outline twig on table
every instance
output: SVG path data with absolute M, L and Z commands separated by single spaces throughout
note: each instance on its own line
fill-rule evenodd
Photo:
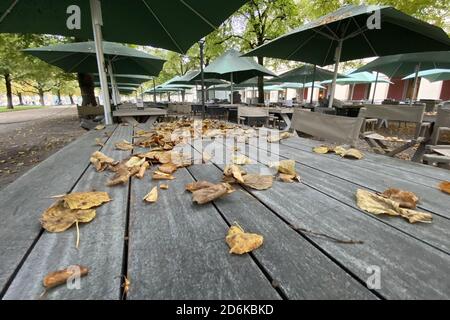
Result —
M 300 227 L 292 226 L 291 224 L 291 228 L 297 231 L 303 232 L 309 234 L 313 236 L 321 237 L 338 243 L 349 244 L 363 244 L 364 242 L 360 240 L 356 240 L 350 239 L 348 240 L 336 238 L 332 236 L 322 233 L 316 232 L 306 229 Z

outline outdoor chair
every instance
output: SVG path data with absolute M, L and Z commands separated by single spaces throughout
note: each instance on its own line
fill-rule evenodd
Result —
M 436 164 L 439 166 L 450 167 L 450 145 L 440 145 L 439 143 L 443 133 L 450 133 L 450 103 L 446 103 L 438 108 L 436 119 L 430 141 L 429 145 L 426 146 L 426 152 L 428 153 L 423 156 L 423 161 L 424 163 L 433 165 Z
M 316 112 L 312 112 L 298 108 L 294 108 L 291 128 L 294 130 L 329 141 L 347 144 L 353 147 L 356 145 L 363 122 L 362 118 L 347 117 L 332 115 Z
M 225 119 L 227 114 L 227 110 L 225 107 L 215 106 L 206 106 L 206 114 L 211 118 L 216 118 L 220 120 L 221 119 Z
M 363 119 L 363 128 L 361 136 L 375 152 L 387 155 L 391 157 L 408 149 L 416 145 L 416 144 L 424 142 L 427 133 L 430 127 L 430 123 L 423 122 L 425 105 L 365 105 L 365 107 L 360 110 L 359 117 Z M 413 123 L 416 125 L 415 132 L 412 138 L 408 140 L 394 139 L 381 135 L 372 130 L 367 130 L 367 124 L 383 121 L 396 121 L 408 123 Z M 389 142 L 402 144 L 392 150 L 384 143 Z
M 269 107 L 239 106 L 237 107 L 238 112 L 237 116 L 238 124 L 244 124 L 244 122 L 247 122 L 247 125 L 253 125 L 261 123 L 267 127 L 269 127 L 269 123 L 272 122 L 273 127 L 277 118 L 269 114 Z
M 337 113 L 335 108 L 323 107 L 314 107 L 314 112 L 319 113 L 330 115 L 336 115 L 336 113 Z

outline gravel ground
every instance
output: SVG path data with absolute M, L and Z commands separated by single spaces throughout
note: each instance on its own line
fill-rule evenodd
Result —
M 20 111 L 0 114 L 0 190 L 13 181 L 37 164 L 41 162 L 66 145 L 82 135 L 86 131 L 80 127 L 77 114 L 75 107 L 52 107 L 45 109 Z

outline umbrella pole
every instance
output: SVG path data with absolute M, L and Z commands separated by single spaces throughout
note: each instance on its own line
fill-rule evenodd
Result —
M 305 97 L 304 99 L 305 92 L 306 76 L 305 74 L 303 81 L 302 92 L 301 101 L 303 104 Z
M 375 95 L 377 86 L 377 84 L 379 76 L 379 72 L 377 72 L 376 76 L 376 80 L 374 85 L 374 89 L 372 98 L 372 102 L 370 103 L 374 104 Z
M 202 118 L 204 121 L 205 117 L 205 101 L 204 82 L 204 41 L 203 39 L 199 41 L 200 51 L 200 58 L 201 78 L 201 94 L 202 112 Z
M 117 106 L 118 104 L 117 93 L 116 89 L 117 91 L 115 80 L 113 75 L 112 66 L 111 60 L 108 60 L 108 72 L 110 77 L 111 87 L 112 97 L 114 105 Z
M 420 70 L 420 64 L 421 66 L 420 62 L 416 67 L 415 77 L 413 90 L 410 102 L 410 106 L 412 106 L 414 98 L 415 98 L 416 94 L 417 87 L 418 83 L 418 74 Z
M 335 63 L 335 67 L 334 72 L 329 99 L 329 108 L 333 108 L 333 102 L 335 93 L 338 70 L 339 65 L 341 56 L 343 41 L 341 38 L 339 41 L 338 39 L 338 45 L 336 49 Z
M 99 0 L 90 0 L 91 18 L 92 18 L 93 32 L 95 43 L 96 55 L 98 67 L 100 82 L 103 96 L 104 104 L 104 108 L 105 124 L 109 125 L 113 123 L 111 113 L 111 109 L 109 93 L 107 79 L 105 69 L 105 63 L 103 49 L 103 45 L 102 32 L 101 27 L 103 23 L 101 9 L 101 5 Z
M 313 101 L 314 89 L 315 82 L 316 70 L 316 65 L 314 65 L 313 74 L 312 85 L 311 92 L 310 103 L 312 106 Z
M 155 80 L 153 77 L 153 98 L 155 104 L 156 102 L 156 89 Z
M 234 85 L 233 80 L 234 82 L 233 76 L 233 72 L 231 72 L 230 81 L 231 79 L 231 91 L 230 100 L 230 104 L 233 105 L 234 101 L 233 92 L 234 94 Z

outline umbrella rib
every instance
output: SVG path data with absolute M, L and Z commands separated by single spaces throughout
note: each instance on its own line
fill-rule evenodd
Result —
M 218 28 L 207 19 L 197 11 L 188 4 L 183 0 L 181 0 L 179 1 L 194 13 L 206 23 L 212 28 L 215 30 L 216 29 Z
M 317 33 L 314 33 L 312 36 L 302 43 L 291 53 L 286 57 L 286 60 L 288 60 L 295 54 L 305 45 L 314 38 L 316 37 Z
M 147 8 L 159 24 L 163 29 L 168 36 L 178 49 L 180 52 L 184 52 L 179 45 L 175 40 L 171 34 L 166 28 L 164 25 L 153 10 L 151 9 L 146 0 L 142 0 L 143 3 Z
M 18 4 L 19 0 L 14 0 L 5 12 L 0 18 L 0 23 L 2 23 L 4 19 L 8 16 L 17 4 Z
M 69 70 L 68 68 L 68 73 L 71 73 L 74 69 L 75 68 L 77 67 L 87 59 L 89 58 L 89 55 L 87 55 L 72 67 Z
M 368 39 L 365 34 L 365 31 L 367 31 L 367 26 L 363 28 L 361 28 L 361 33 L 364 38 L 368 44 L 375 56 L 379 56 L 378 55 L 376 51 Z M 352 18 L 359 29 L 360 27 L 358 23 L 354 17 L 352 17 Z
M 328 56 L 332 47 L 333 43 L 334 40 L 333 39 L 330 43 L 329 48 L 328 48 L 326 56 L 325 56 L 323 61 L 322 64 L 323 65 L 326 63 Z

